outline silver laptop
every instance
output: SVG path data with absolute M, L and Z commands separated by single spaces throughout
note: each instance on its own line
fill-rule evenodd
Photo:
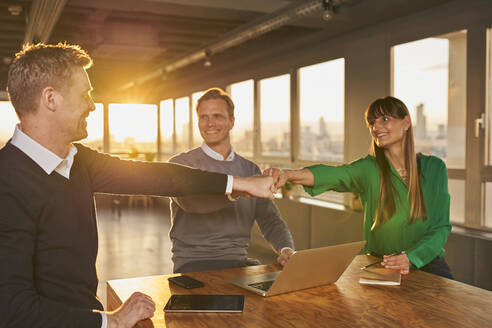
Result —
M 365 243 L 365 241 L 356 242 L 326 247 L 298 251 L 292 255 L 289 261 L 284 267 L 282 271 L 250 276 L 229 280 L 229 282 L 233 284 L 266 297 L 332 283 L 336 282 L 355 257 L 361 250 Z

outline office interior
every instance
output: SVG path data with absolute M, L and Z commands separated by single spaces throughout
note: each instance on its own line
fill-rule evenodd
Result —
M 53 1 L 7 0 L 0 2 L 0 146 L 9 140 L 17 119 L 5 91 L 8 66 L 24 42 L 65 42 L 79 44 L 94 58 L 94 66 L 88 71 L 93 87 L 97 108 L 88 119 L 89 137 L 81 143 L 123 158 L 148 161 L 165 161 L 174 155 L 201 144 L 194 105 L 207 88 L 220 87 L 230 92 L 236 104 L 236 123 L 231 133 L 234 150 L 264 168 L 272 167 L 297 168 L 315 163 L 340 164 L 368 155 L 371 140 L 364 119 L 364 110 L 376 98 L 391 95 L 401 98 L 411 110 L 418 151 L 439 156 L 447 163 L 453 228 L 445 247 L 445 256 L 456 280 L 492 291 L 492 140 L 490 112 L 492 106 L 492 2 L 485 0 L 272 0 L 268 1 L 170 0 L 75 0 Z M 96 195 L 100 240 L 98 270 L 101 280 L 98 294 L 104 299 L 104 282 L 108 279 L 172 273 L 168 199 L 144 196 Z M 295 186 L 277 194 L 275 202 L 291 231 L 298 250 L 362 240 L 362 214 L 356 195 L 329 193 L 313 198 Z M 255 225 L 252 231 L 250 256 L 272 264 L 276 256 Z

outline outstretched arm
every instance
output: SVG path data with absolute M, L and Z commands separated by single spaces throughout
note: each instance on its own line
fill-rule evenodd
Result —
M 232 193 L 233 197 L 243 196 L 250 197 L 258 197 L 263 198 L 274 199 L 275 186 L 273 177 L 268 176 L 251 176 L 249 177 L 234 177 L 233 189 Z
M 284 186 L 286 182 L 291 182 L 293 183 L 312 187 L 314 184 L 314 175 L 310 170 L 306 168 L 294 170 L 287 169 L 283 170 L 276 168 L 270 168 L 265 170 L 263 174 L 268 176 L 272 176 L 274 178 L 276 189 Z
M 104 154 L 99 153 L 81 145 L 77 145 L 79 150 L 78 154 L 88 167 L 93 192 L 120 194 L 139 194 L 174 197 L 205 194 L 225 194 L 228 179 L 227 175 L 218 173 L 208 172 L 173 163 L 153 163 L 123 160 Z M 273 178 L 260 176 L 258 177 L 234 177 L 231 192 L 240 195 L 273 199 Z

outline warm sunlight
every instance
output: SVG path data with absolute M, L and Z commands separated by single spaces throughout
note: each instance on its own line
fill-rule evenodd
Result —
M 236 151 L 243 155 L 250 156 L 253 154 L 253 137 L 254 97 L 254 81 L 252 79 L 245 81 L 236 83 L 229 85 L 229 90 L 235 106 L 234 114 L 235 118 L 235 124 L 233 129 L 231 132 L 231 141 Z
M 125 140 L 126 138 L 131 137 L 138 141 L 144 142 L 155 141 L 157 136 L 157 127 L 156 123 L 157 113 L 157 106 L 150 104 L 109 104 L 109 119 L 110 133 L 114 140 L 121 142 Z
M 448 68 L 449 42 L 447 39 L 435 38 L 429 38 L 396 46 L 393 48 L 394 92 L 394 96 L 404 101 L 411 113 L 413 123 L 416 124 L 415 109 L 419 103 L 424 103 L 427 109 L 426 114 L 432 127 L 445 123 L 447 116 L 448 84 Z
M 200 91 L 192 94 L 192 112 L 193 132 L 193 145 L 196 146 L 200 145 L 202 143 L 202 139 L 198 126 L 198 118 L 196 110 L 196 107 L 198 99 L 206 92 L 204 91 Z
M 160 102 L 160 123 L 161 131 L 162 151 L 166 153 L 171 153 L 173 148 L 172 141 L 174 112 L 173 114 L 174 103 L 173 99 L 167 99 Z
M 19 121 L 12 105 L 9 101 L 0 101 L 0 147 L 2 147 L 12 136 L 16 125 Z
M 189 97 L 184 97 L 176 99 L 175 104 L 175 124 L 176 128 L 177 140 L 178 145 L 177 146 L 179 151 L 188 150 L 189 146 L 188 144 L 190 115 L 189 114 Z
M 110 151 L 112 152 L 127 152 L 134 148 L 141 152 L 155 152 L 157 149 L 156 145 L 157 135 L 157 106 L 150 104 L 109 104 Z

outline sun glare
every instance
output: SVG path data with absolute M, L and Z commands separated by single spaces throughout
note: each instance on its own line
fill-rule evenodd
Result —
M 109 117 L 110 135 L 116 142 L 122 142 L 128 138 L 132 138 L 138 142 L 155 142 L 157 135 L 157 127 L 156 123 L 157 115 L 157 106 L 150 104 L 109 104 Z

